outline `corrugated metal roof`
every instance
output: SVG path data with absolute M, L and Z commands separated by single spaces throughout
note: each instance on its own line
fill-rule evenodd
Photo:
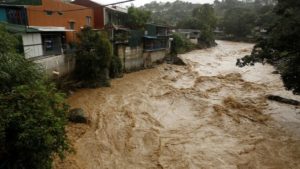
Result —
M 106 6 L 104 7 L 117 12 L 126 13 L 127 15 L 128 11 L 127 9 L 116 6 L 112 7 Z
M 157 39 L 157 36 L 144 36 L 144 38 L 153 39 Z
M 60 27 L 44 26 L 29 26 L 29 28 L 37 29 L 38 31 L 43 32 L 70 32 L 75 30 L 65 29 L 65 27 Z
M 31 33 L 38 32 L 40 31 L 34 28 L 30 28 L 24 25 L 10 24 L 11 23 L 1 22 L 0 23 L 3 24 L 8 31 L 16 33 L 24 33 L 28 32 Z

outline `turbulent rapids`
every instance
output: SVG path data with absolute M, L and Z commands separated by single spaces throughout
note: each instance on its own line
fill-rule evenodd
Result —
M 152 69 L 145 70 L 125 75 L 122 79 L 113 80 L 111 88 L 83 89 L 76 92 L 67 100 L 73 108 L 80 107 L 87 112 L 92 123 L 88 125 L 69 124 L 68 129 L 68 135 L 74 146 L 76 153 L 67 155 L 66 161 L 55 160 L 55 169 L 212 169 L 261 169 L 265 168 L 280 169 L 295 169 L 300 168 L 300 107 L 273 102 L 266 99 L 266 95 L 275 94 L 300 101 L 300 97 L 296 96 L 285 90 L 279 76 L 271 73 L 275 70 L 271 66 L 258 64 L 253 67 L 239 68 L 235 66 L 236 59 L 250 53 L 253 46 L 252 44 L 218 41 L 218 46 L 210 49 L 194 51 L 180 56 L 187 65 L 181 66 L 164 64 Z

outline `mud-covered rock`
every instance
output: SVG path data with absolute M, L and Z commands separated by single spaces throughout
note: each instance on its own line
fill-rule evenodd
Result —
M 179 57 L 177 56 L 173 56 L 172 59 L 173 64 L 178 65 L 186 65 L 183 60 Z
M 67 116 L 69 121 L 75 123 L 88 123 L 88 119 L 83 109 L 79 108 L 73 108 L 75 109 L 71 109 L 68 114 L 68 116 Z

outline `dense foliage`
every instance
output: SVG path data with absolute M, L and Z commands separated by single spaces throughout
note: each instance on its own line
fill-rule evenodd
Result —
M 122 77 L 123 73 L 123 65 L 121 60 L 119 56 L 115 56 L 115 54 L 112 58 L 110 65 L 110 68 L 109 73 L 110 71 L 109 75 L 111 79 L 112 78 Z
M 175 33 L 172 36 L 173 39 L 171 43 L 172 43 L 171 46 L 171 55 L 176 55 L 178 54 L 187 52 L 192 50 L 195 49 L 195 45 L 194 44 L 190 42 L 190 40 L 186 38 L 179 34 Z
M 279 71 L 282 77 L 284 83 L 287 88 L 292 90 L 296 93 L 300 94 L 300 1 L 288 0 L 278 0 L 278 3 L 275 8 L 275 14 L 277 15 L 277 19 L 275 23 L 269 28 L 266 38 L 263 38 L 258 42 L 253 50 L 251 55 L 243 58 L 236 63 L 240 66 L 251 65 L 257 62 L 265 63 L 265 62 L 273 64 Z
M 133 7 L 129 7 L 128 10 L 128 18 L 126 23 L 129 28 L 136 29 L 143 28 L 146 23 L 150 20 L 151 14 L 152 13 L 147 10 L 145 10 Z
M 77 46 L 76 57 L 75 75 L 77 79 L 83 82 L 83 87 L 109 86 L 109 69 L 112 57 L 112 47 L 110 42 L 108 38 L 104 32 L 97 32 L 93 30 L 89 27 L 84 27 L 78 35 L 79 42 Z
M 170 2 L 165 2 L 167 3 L 153 1 L 141 7 L 142 9 L 147 10 L 152 12 L 151 18 L 151 22 L 164 25 L 175 26 L 181 21 L 191 17 L 193 9 L 197 8 L 200 4 L 194 4 L 178 0 L 172 3 Z
M 237 38 L 241 37 L 243 38 L 247 36 L 247 35 L 251 35 L 251 32 L 255 25 L 254 26 L 255 20 L 255 14 L 251 11 L 249 9 L 237 8 L 234 8 L 227 10 L 225 13 L 223 20 L 224 31 L 228 34 L 234 35 Z
M 222 0 L 224 1 L 215 0 L 214 4 L 214 8 L 219 21 L 218 26 L 219 30 L 224 32 L 224 38 L 232 40 L 254 40 L 264 32 L 266 28 L 270 26 L 273 22 L 274 18 L 272 11 L 275 4 L 275 0 L 247 0 L 243 1 L 237 0 Z
M 17 38 L 10 34 L 2 27 L 0 27 L 0 111 L 0 168 L 7 169 L 50 169 L 54 155 L 58 154 L 62 158 L 64 151 L 69 150 L 69 146 L 66 137 L 65 129 L 66 119 L 65 115 L 68 107 L 64 104 L 64 95 L 58 92 L 53 84 L 46 81 L 38 67 L 33 63 L 27 60 L 21 55 L 16 52 Z

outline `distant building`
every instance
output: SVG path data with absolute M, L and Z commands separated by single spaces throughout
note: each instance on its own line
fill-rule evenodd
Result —
M 93 13 L 94 17 L 93 21 L 94 23 L 94 28 L 99 29 L 104 29 L 106 25 L 110 24 L 115 25 L 118 27 L 126 25 L 125 24 L 125 23 L 127 16 L 127 9 L 118 7 L 116 6 L 111 6 L 113 7 L 103 5 L 103 4 L 98 3 L 91 0 L 75 0 L 71 3 L 87 7 L 93 9 Z
M 199 39 L 201 35 L 201 31 L 197 29 L 177 29 L 174 31 L 180 34 L 184 37 L 188 39 L 190 39 L 191 42 L 195 44 L 199 43 L 198 42 L 198 37 Z
M 130 36 L 128 44 L 118 44 L 116 48 L 117 54 L 123 62 L 125 71 L 129 71 L 152 67 L 156 62 L 161 62 L 169 52 L 170 48 L 169 33 L 169 28 L 166 26 L 154 24 L 146 24 L 143 30 L 130 30 Z
M 169 28 L 165 26 L 153 24 L 146 24 L 145 27 L 144 45 L 144 49 L 145 51 L 149 51 L 164 50 L 169 48 Z

